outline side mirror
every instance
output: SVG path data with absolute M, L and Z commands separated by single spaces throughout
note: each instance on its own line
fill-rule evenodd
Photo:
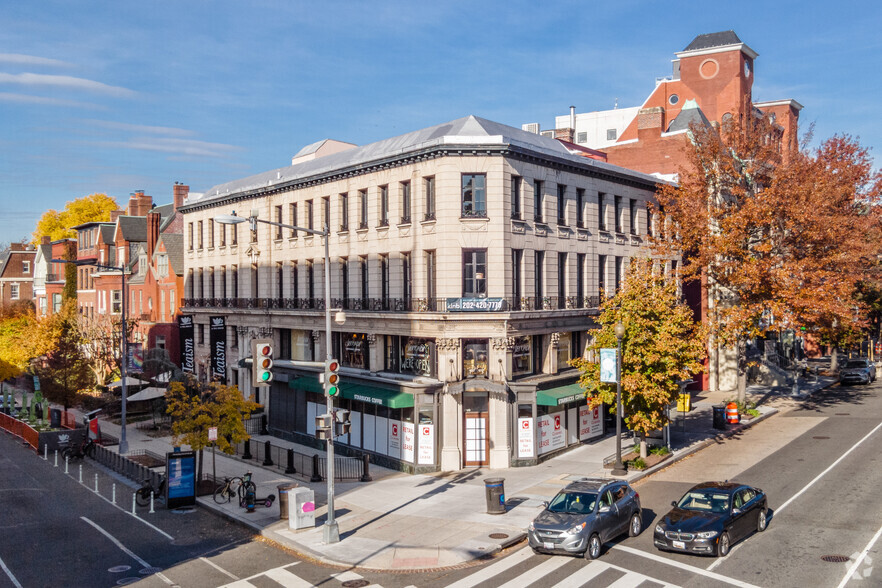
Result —
M 605 513 L 610 511 L 611 509 L 611 507 L 606 505 L 600 507 L 598 512 L 601 513 Z
M 734 515 L 736 515 L 741 514 L 742 510 L 738 508 L 733 508 L 732 513 Z
M 671 506 L 676 507 L 677 507 L 677 502 L 675 501 L 671 501 Z
M 549 503 L 547 502 L 549 501 L 543 501 L 542 504 L 543 508 L 545 508 L 547 509 Z

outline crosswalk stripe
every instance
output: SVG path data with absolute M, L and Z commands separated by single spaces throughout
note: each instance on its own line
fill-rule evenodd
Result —
M 503 584 L 498 588 L 520 588 L 529 585 L 542 579 L 564 565 L 572 561 L 570 558 L 562 557 L 553 557 L 530 569 L 509 582 Z
M 573 588 L 580 587 L 589 582 L 611 567 L 601 562 L 595 561 L 581 568 L 551 588 Z
M 286 588 L 313 588 L 313 582 L 307 582 L 291 572 L 283 568 L 277 568 L 266 571 L 264 575 L 280 584 Z
M 667 583 L 655 578 L 643 575 L 625 568 L 610 564 L 607 564 L 609 568 L 613 569 L 618 570 L 626 574 L 640 577 L 640 582 L 645 581 L 650 581 L 657 584 L 661 584 L 665 588 L 680 588 L 678 585 Z
M 522 549 L 507 557 L 479 571 L 448 586 L 448 588 L 471 588 L 484 581 L 494 577 L 499 574 L 523 562 L 533 556 L 532 551 L 528 548 L 522 548 Z
M 639 574 L 629 573 L 616 580 L 614 583 L 610 584 L 607 588 L 635 588 L 650 578 Z
M 360 575 L 351 571 L 342 571 L 344 572 L 334 573 L 330 576 L 341 582 L 346 582 L 356 580 L 360 580 L 364 578 Z

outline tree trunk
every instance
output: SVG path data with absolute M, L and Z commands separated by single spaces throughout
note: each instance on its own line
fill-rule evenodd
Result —
M 836 372 L 838 369 L 838 348 L 833 345 L 831 355 L 831 372 Z
M 646 438 L 645 435 L 640 435 L 640 447 L 639 452 L 641 458 L 646 459 L 648 455 Z
M 737 344 L 737 403 L 741 406 L 746 406 L 747 369 L 746 343 L 742 340 L 739 340 Z

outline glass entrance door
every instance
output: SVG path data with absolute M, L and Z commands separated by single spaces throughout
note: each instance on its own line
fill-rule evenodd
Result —
M 487 393 L 483 392 L 476 393 L 472 392 L 467 392 L 463 394 L 464 432 L 465 466 L 484 466 L 489 465 L 489 398 Z

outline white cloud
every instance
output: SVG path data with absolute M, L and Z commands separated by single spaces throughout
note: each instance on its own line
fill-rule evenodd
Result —
M 41 105 L 82 108 L 95 109 L 103 109 L 104 107 L 96 104 L 72 100 L 37 96 L 14 93 L 8 93 L 0 92 L 0 102 L 12 102 L 24 104 Z
M 94 119 L 87 119 L 85 122 L 101 127 L 109 129 L 148 134 L 165 135 L 181 137 L 193 136 L 195 132 L 191 130 L 171 127 L 140 125 L 135 124 L 110 121 L 105 121 Z
M 50 66 L 55 67 L 71 67 L 74 65 L 60 60 L 21 54 L 0 53 L 0 63 L 6 63 L 20 65 Z
M 70 76 L 66 76 L 26 73 L 16 74 L 0 73 L 0 83 L 17 84 L 30 86 L 53 87 L 84 90 L 120 97 L 127 97 L 137 94 L 130 89 L 109 85 L 91 80 Z
M 159 152 L 183 155 L 219 158 L 227 158 L 232 152 L 241 151 L 241 147 L 225 144 L 186 139 L 145 137 L 136 137 L 125 141 L 113 142 L 102 142 L 98 144 L 106 147 L 130 149 Z

